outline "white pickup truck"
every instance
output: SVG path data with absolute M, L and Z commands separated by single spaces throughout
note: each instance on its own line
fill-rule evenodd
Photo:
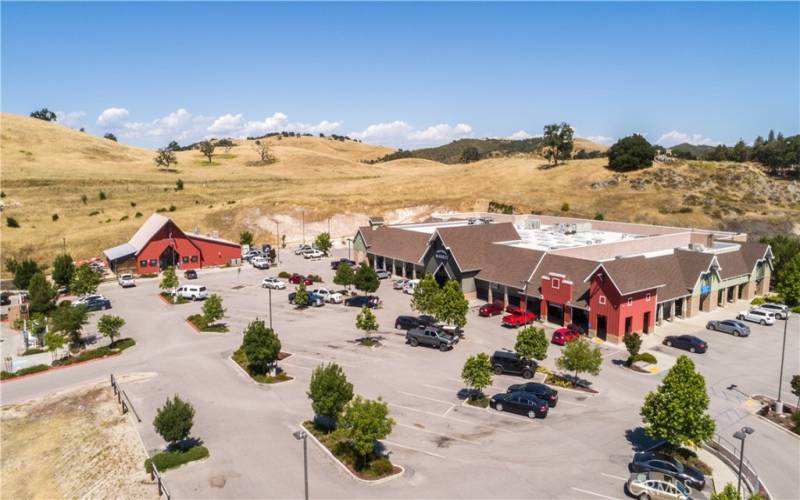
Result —
M 134 276 L 131 274 L 121 274 L 118 278 L 118 282 L 120 286 L 124 288 L 136 286 Z

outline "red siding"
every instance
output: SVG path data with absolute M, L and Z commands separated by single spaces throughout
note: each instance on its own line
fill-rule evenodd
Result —
M 569 305 L 571 301 L 573 293 L 573 282 L 562 275 L 552 274 L 543 276 L 541 282 L 541 288 L 540 288 L 542 299 L 540 303 L 540 314 L 543 319 L 547 318 L 548 312 L 548 304 L 550 303 L 564 306 L 564 324 L 571 323 L 571 309 Z M 555 286 L 557 281 L 557 287 Z
M 215 266 L 224 265 L 232 260 L 241 258 L 241 250 L 239 245 L 196 238 L 183 232 L 171 221 L 161 228 L 136 256 L 136 269 L 138 274 L 159 272 L 159 258 L 167 247 L 173 247 L 180 257 L 176 263 L 178 268 L 183 270 L 200 268 L 206 266 Z M 155 265 L 150 265 L 151 261 L 155 261 Z M 144 260 L 146 265 L 141 265 Z
M 626 318 L 631 317 L 631 332 L 642 333 L 644 329 L 644 319 L 646 312 L 650 313 L 648 332 L 652 332 L 654 328 L 657 298 L 656 289 L 649 290 L 621 296 L 610 279 L 598 272 L 591 278 L 590 289 L 590 325 L 592 330 L 596 329 L 598 323 L 597 318 L 599 314 L 607 317 L 607 335 L 614 340 L 620 340 L 624 336 Z M 601 296 L 606 298 L 605 304 L 600 303 Z

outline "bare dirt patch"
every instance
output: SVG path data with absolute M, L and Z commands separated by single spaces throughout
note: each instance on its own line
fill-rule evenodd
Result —
M 135 429 L 120 411 L 110 387 L 105 383 L 75 391 L 51 395 L 24 403 L 3 406 L 0 426 L 2 447 L 0 497 L 9 499 L 48 498 L 156 498 L 158 492 L 141 465 L 146 457 Z

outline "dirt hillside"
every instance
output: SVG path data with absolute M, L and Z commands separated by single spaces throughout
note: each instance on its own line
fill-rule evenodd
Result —
M 305 218 L 307 238 L 327 228 L 329 216 L 333 238 L 339 243 L 370 215 L 381 214 L 393 221 L 424 218 L 433 210 L 485 210 L 489 200 L 513 205 L 518 213 L 538 212 L 593 217 L 599 212 L 609 219 L 705 227 L 758 227 L 760 231 L 800 231 L 791 221 L 800 221 L 800 190 L 797 184 L 768 178 L 754 165 L 695 162 L 661 165 L 634 174 L 618 175 L 606 169 L 606 159 L 574 160 L 550 169 L 542 158 L 521 156 L 487 159 L 475 163 L 447 165 L 421 159 L 405 159 L 371 165 L 362 162 L 386 154 L 391 148 L 314 137 L 267 139 L 276 162 L 261 166 L 252 141 L 240 141 L 227 153 L 219 147 L 211 164 L 197 151 L 177 152 L 179 162 L 171 172 L 161 171 L 153 164 L 154 151 L 128 146 L 31 118 L 2 114 L 0 118 L 0 159 L 3 197 L 2 256 L 29 256 L 48 261 L 65 247 L 76 259 L 98 255 L 104 249 L 126 241 L 148 215 L 160 209 L 187 230 L 216 231 L 223 237 L 238 240 L 238 233 L 247 227 L 261 240 L 270 242 L 277 230 L 291 243 L 301 239 L 301 220 Z M 7 217 L 16 218 L 20 228 L 7 227 Z M 185 188 L 175 190 L 179 178 Z

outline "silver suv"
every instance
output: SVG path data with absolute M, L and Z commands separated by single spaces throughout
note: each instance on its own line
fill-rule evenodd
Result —
M 766 303 L 758 307 L 760 309 L 774 313 L 776 318 L 786 320 L 790 315 L 790 310 L 787 305 L 770 303 Z
M 761 324 L 762 325 L 773 325 L 775 322 L 775 316 L 773 312 L 760 309 L 756 308 L 739 314 L 736 319 L 749 321 Z

